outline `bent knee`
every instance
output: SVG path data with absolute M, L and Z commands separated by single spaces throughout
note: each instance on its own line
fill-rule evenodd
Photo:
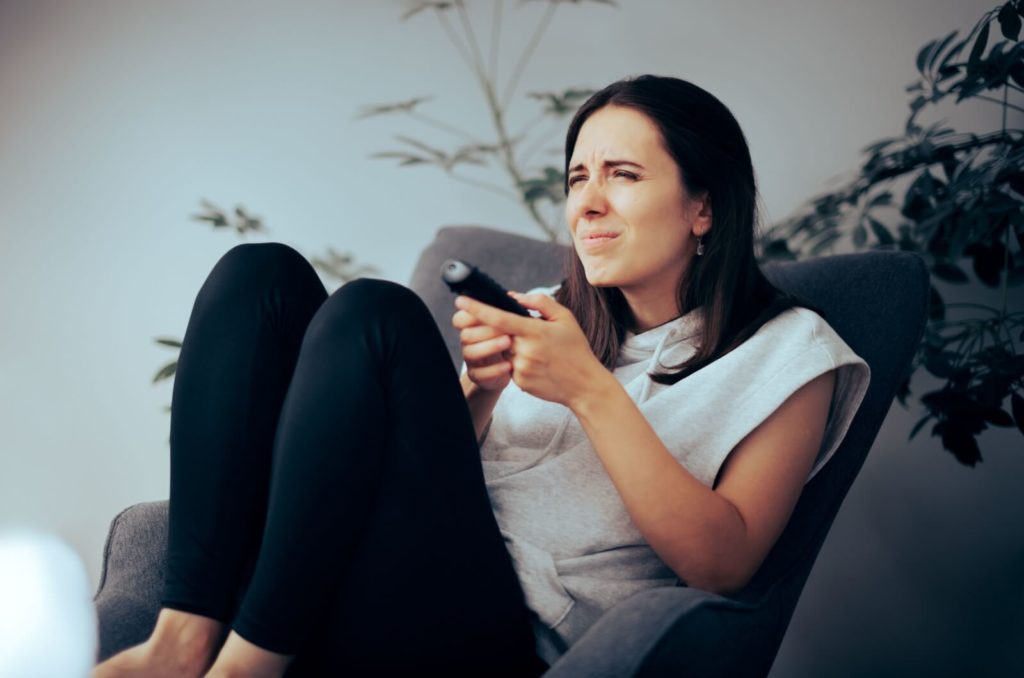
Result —
M 401 284 L 387 280 L 372 278 L 359 278 L 347 282 L 335 291 L 322 306 L 314 319 L 314 324 L 321 327 L 326 326 L 366 327 L 368 323 L 397 322 L 410 326 L 425 320 L 434 321 L 426 304 L 413 290 Z
M 299 266 L 310 266 L 309 262 L 296 250 L 290 246 L 279 242 L 265 242 L 263 243 L 245 243 L 236 245 L 227 251 L 216 264 L 217 267 L 239 268 L 246 271 L 267 272 Z
M 404 308 L 410 305 L 417 306 L 426 306 L 414 291 L 402 284 L 388 280 L 382 279 L 361 277 L 347 282 L 340 287 L 331 296 L 338 297 L 348 304 L 363 305 L 372 308 Z
M 322 287 L 316 272 L 303 255 L 288 245 L 277 242 L 245 243 L 234 246 L 219 259 L 199 294 L 234 298 L 240 295 L 257 294 L 268 288 L 282 289 L 292 285 Z

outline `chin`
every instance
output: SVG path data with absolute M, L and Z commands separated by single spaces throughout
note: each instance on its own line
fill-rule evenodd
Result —
M 588 283 L 593 287 L 618 287 L 618 281 L 608 276 L 601 276 L 595 277 L 588 275 L 587 278 Z

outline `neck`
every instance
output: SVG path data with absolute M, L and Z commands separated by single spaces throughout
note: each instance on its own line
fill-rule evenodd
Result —
M 637 334 L 667 323 L 681 315 L 675 295 L 674 290 L 668 294 L 664 293 L 655 298 L 644 299 L 634 291 L 622 289 L 623 294 L 630 308 L 634 321 L 631 331 Z

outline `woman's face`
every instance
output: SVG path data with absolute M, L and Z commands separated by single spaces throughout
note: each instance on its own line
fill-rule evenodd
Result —
M 691 231 L 696 223 L 693 218 L 701 205 L 686 194 L 678 166 L 663 146 L 660 131 L 647 116 L 631 108 L 606 105 L 589 116 L 580 130 L 569 165 L 569 191 L 565 208 L 566 220 L 576 250 L 591 286 L 618 286 L 627 297 L 651 299 L 675 294 L 679 279 L 697 246 Z M 595 234 L 615 234 L 611 239 L 591 239 Z M 700 222 L 698 233 L 703 233 L 710 224 Z

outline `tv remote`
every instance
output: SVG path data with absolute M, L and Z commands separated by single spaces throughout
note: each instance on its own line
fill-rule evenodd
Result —
M 491 306 L 527 317 L 533 317 L 528 310 L 507 294 L 507 290 L 476 266 L 457 259 L 450 259 L 445 261 L 442 267 L 442 278 L 453 293 L 468 296 Z

